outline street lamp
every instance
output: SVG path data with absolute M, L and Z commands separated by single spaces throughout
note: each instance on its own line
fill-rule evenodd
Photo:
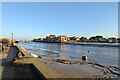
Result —
M 12 46 L 13 44 L 13 32 L 11 32 L 12 34 Z

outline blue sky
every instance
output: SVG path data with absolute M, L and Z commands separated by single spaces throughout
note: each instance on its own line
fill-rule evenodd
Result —
M 2 5 L 2 37 L 10 38 L 11 40 L 11 32 L 14 32 L 14 39 L 31 39 L 35 38 L 44 37 L 47 35 L 54 34 L 58 36 L 59 35 L 75 36 L 80 37 L 84 36 L 88 38 L 92 36 L 99 35 L 101 35 L 105 37 L 117 37 L 118 35 L 118 3 L 116 2 L 3 2 Z

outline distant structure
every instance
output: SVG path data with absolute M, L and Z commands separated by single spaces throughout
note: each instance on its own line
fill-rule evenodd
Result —
M 67 40 L 67 36 L 65 36 L 59 35 L 61 36 L 57 36 L 56 41 L 59 42 L 66 42 Z
M 47 35 L 46 38 L 46 42 L 56 42 L 56 36 L 54 35 Z
M 90 41 L 85 37 L 81 37 L 80 40 L 82 42 Z
M 98 36 L 93 36 L 88 39 L 86 37 L 82 37 L 80 38 L 75 36 L 71 37 L 68 37 L 64 35 L 57 36 L 53 35 L 47 35 L 46 38 L 43 38 L 33 39 L 33 41 L 38 42 L 62 42 L 60 43 L 65 42 L 100 42 L 109 43 L 113 43 L 120 42 L 120 38 L 113 38 L 115 37 L 109 38 L 105 38 L 102 36 L 100 36 L 96 35 Z

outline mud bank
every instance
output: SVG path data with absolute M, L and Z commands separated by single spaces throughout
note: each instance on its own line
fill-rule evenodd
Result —
M 55 59 L 57 60 L 46 60 L 42 61 L 46 64 L 47 64 L 52 67 L 57 71 L 62 74 L 65 74 L 61 76 L 64 77 L 65 77 L 69 78 L 70 76 L 70 75 L 72 76 L 73 79 L 73 77 L 86 78 L 116 78 L 120 75 L 119 70 L 120 72 L 120 68 L 116 66 L 104 65 L 96 63 L 89 62 L 77 61 L 72 61 L 60 59 Z M 65 69 L 68 73 L 64 72 Z M 78 76 L 78 75 L 82 75 L 83 76 Z M 71 69 L 72 71 L 72 72 L 71 74 Z M 72 74 L 74 75 L 74 76 L 71 75 Z M 77 68 L 79 69 L 76 69 Z

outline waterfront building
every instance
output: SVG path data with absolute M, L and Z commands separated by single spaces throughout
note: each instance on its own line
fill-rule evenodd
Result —
M 104 40 L 103 36 L 96 36 L 96 39 L 99 41 Z
M 44 40 L 42 38 L 38 38 L 39 42 L 40 41 Z
M 89 40 L 92 41 L 97 41 L 97 39 L 94 35 L 93 37 L 90 37 Z
M 120 43 L 120 38 L 117 38 L 117 42 Z
M 71 40 L 77 41 L 76 42 L 80 40 L 78 37 L 74 36 L 75 37 L 71 37 L 70 41 Z
M 46 42 L 49 42 L 50 40 L 49 35 L 47 35 L 46 38 Z
M 86 37 L 82 37 L 81 36 L 80 41 L 84 42 L 85 41 L 89 41 Z
M 49 38 L 55 38 L 57 36 L 53 35 L 49 35 Z
M 67 40 L 67 36 L 63 36 L 61 36 L 63 35 L 57 36 L 57 40 L 56 38 L 57 42 L 66 42 Z
M 100 38 L 99 41 L 104 41 L 104 42 L 108 40 L 105 38 Z
M 46 42 L 46 37 L 45 39 L 44 37 L 42 41 Z
M 103 36 L 92 36 L 94 37 L 90 37 L 89 40 L 92 41 L 96 41 L 94 42 L 104 40 Z
M 103 38 L 103 36 L 96 36 L 96 38 L 101 39 L 99 38 Z
M 54 35 L 47 35 L 46 38 L 46 42 L 56 42 L 56 36 Z
M 33 41 L 38 41 L 38 39 L 33 39 Z
M 71 37 L 67 37 L 67 41 L 70 41 Z
M 117 39 L 113 37 L 111 38 L 110 39 L 109 37 L 108 42 L 117 42 Z

